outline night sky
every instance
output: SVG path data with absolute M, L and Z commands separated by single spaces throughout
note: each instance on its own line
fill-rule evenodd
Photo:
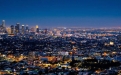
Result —
M 39 27 L 116 27 L 120 26 L 121 28 L 121 0 L 0 0 L 0 21 L 5 20 L 7 26 L 14 25 L 18 22 L 25 25 L 27 24 L 30 26 L 39 25 Z

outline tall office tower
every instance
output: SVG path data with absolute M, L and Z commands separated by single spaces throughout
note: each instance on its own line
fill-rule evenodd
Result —
M 18 33 L 20 32 L 20 23 L 18 23 L 16 24 Z
M 25 27 L 26 26 L 22 25 L 22 29 L 21 30 L 23 35 L 25 32 Z
M 15 33 L 16 35 L 18 31 L 17 30 L 17 26 L 15 26 Z
M 7 33 L 7 31 L 5 25 L 5 20 L 2 20 L 2 25 L 0 25 L 0 33 L 5 33 L 3 34 Z
M 2 20 L 2 27 L 5 27 L 5 20 Z
M 11 34 L 14 34 L 14 25 L 11 25 Z
M 29 28 L 27 24 L 26 26 L 26 33 L 30 32 L 29 31 Z
M 36 25 L 36 32 L 39 33 L 39 27 L 40 26 Z
M 20 31 L 20 23 L 17 23 L 15 27 L 15 33 L 19 33 Z

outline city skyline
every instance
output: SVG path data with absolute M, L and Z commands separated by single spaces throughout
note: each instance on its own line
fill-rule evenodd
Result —
M 38 27 L 110 27 L 121 26 L 121 4 L 120 6 L 121 1 L 119 0 L 82 0 L 69 0 L 71 1 L 65 0 L 35 0 L 37 1 L 31 0 L 21 0 L 17 1 L 13 0 L 10 1 L 6 0 L 0 0 L 1 5 L 0 6 L 0 11 L 1 9 L 0 16 L 1 16 L 0 19 L 1 21 L 4 20 L 6 21 L 6 26 L 15 25 L 16 23 L 20 23 L 22 26 L 22 24 L 31 26 L 38 25 L 40 26 Z

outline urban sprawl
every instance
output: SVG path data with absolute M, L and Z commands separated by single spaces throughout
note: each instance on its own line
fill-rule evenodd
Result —
M 29 28 L 29 25 L 21 25 L 20 23 L 16 23 L 16 25 L 12 25 L 8 28 L 5 24 L 5 20 L 2 20 L 2 24 L 0 26 L 0 75 L 121 75 L 121 28 L 93 28 L 89 28 L 67 27 L 69 28 L 64 27 L 48 28 L 43 29 L 41 28 L 37 25 L 35 27 Z

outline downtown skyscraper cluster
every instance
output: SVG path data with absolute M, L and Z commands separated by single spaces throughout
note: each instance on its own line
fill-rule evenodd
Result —
M 14 35 L 13 34 L 15 35 L 20 34 L 26 34 L 30 32 L 40 33 L 39 32 L 39 26 L 37 25 L 34 27 L 33 28 L 29 28 L 29 26 L 27 25 L 22 25 L 24 24 L 21 25 L 20 23 L 16 23 L 16 25 L 10 25 L 10 27 L 6 27 L 5 24 L 5 20 L 2 20 L 2 25 L 0 25 L 0 33 L 5 33 Z

